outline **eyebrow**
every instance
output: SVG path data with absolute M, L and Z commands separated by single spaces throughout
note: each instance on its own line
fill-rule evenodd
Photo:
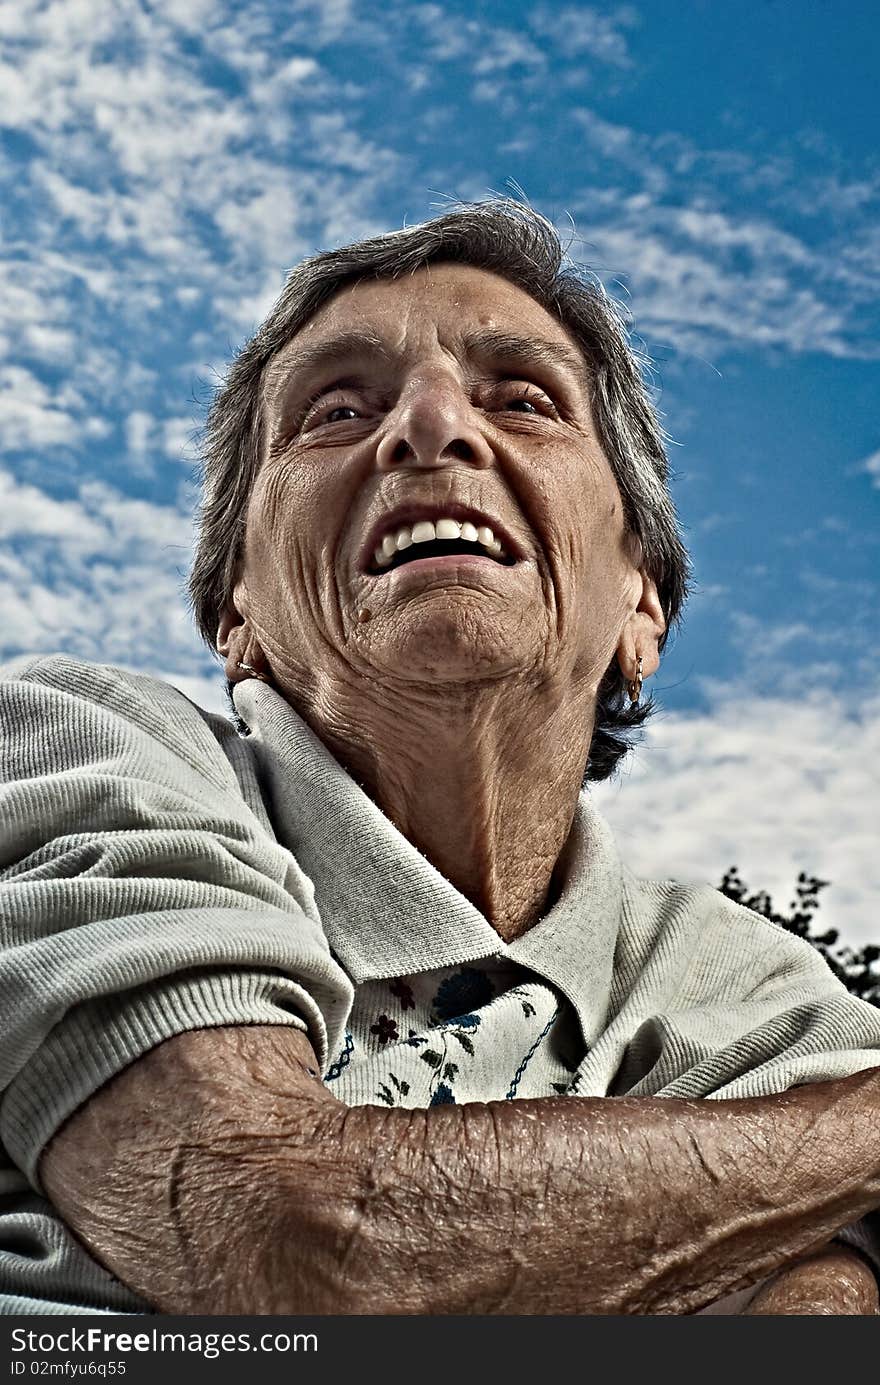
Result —
M 574 375 L 580 384 L 589 388 L 590 376 L 586 360 L 576 348 L 541 338 L 524 337 L 517 334 L 488 330 L 469 334 L 463 341 L 467 353 L 481 359 L 493 358 L 527 366 L 535 366 L 547 369 L 562 368 Z
M 299 377 L 310 376 L 340 365 L 367 351 L 389 362 L 393 354 L 388 345 L 377 333 L 367 330 L 343 332 L 317 343 L 298 346 L 274 361 L 270 366 L 265 392 L 273 401 L 277 400 L 279 391 Z

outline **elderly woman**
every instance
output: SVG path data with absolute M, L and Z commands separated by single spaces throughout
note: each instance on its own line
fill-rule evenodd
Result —
M 663 442 L 622 329 L 601 290 L 565 265 L 553 228 L 525 208 L 490 202 L 305 262 L 230 373 L 209 417 L 201 533 L 191 586 L 199 626 L 225 659 L 239 730 L 154 680 L 58 657 L 19 661 L 4 679 L 2 1037 L 0 1288 L 8 1312 L 690 1313 L 759 1283 L 748 1312 L 876 1313 L 871 1212 L 880 1202 L 880 1013 L 846 994 L 810 947 L 708 888 L 635 880 L 624 870 L 583 783 L 609 774 L 648 708 L 640 698 L 684 597 L 687 566 L 667 488 Z

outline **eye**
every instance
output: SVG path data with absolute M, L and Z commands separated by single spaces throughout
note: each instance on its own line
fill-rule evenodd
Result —
M 331 423 L 343 421 L 350 421 L 350 418 L 357 418 L 359 415 L 356 409 L 349 405 L 337 405 L 328 411 L 323 420 L 324 422 Z M 343 419 L 343 415 L 350 416 Z
M 353 421 L 364 416 L 360 400 L 356 406 L 350 402 L 352 390 L 336 387 L 329 389 L 323 389 L 307 403 L 300 425 L 301 431 L 305 432 L 319 427 Z
M 506 412 L 517 412 L 530 416 L 559 418 L 558 412 L 552 399 L 542 390 L 532 385 L 519 382 L 505 382 L 499 402 L 499 408 Z

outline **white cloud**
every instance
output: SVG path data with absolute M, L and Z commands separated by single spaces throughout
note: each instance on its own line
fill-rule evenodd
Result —
M 533 16 L 532 23 L 536 31 L 546 36 L 568 54 L 582 59 L 589 56 L 615 67 L 627 68 L 633 63 L 629 52 L 627 31 L 637 24 L 637 13 L 628 5 L 602 11 L 589 6 L 579 5 L 561 5 L 551 8 L 543 7 Z
M 210 664 L 198 643 L 186 607 L 183 585 L 192 547 L 190 515 L 173 507 L 131 498 L 100 481 L 82 484 L 75 495 L 64 498 L 50 496 L 37 486 L 18 481 L 0 468 L 0 608 L 5 616 L 0 634 L 0 659 L 20 653 L 65 650 L 81 657 L 139 667 L 173 669 L 195 678 Z
M 76 440 L 80 430 L 68 409 L 60 406 L 58 397 L 39 378 L 23 367 L 10 365 L 0 368 L 0 451 L 69 445 Z
M 477 77 L 501 72 L 506 73 L 512 68 L 536 71 L 543 71 L 546 67 L 547 61 L 546 56 L 529 37 L 519 32 L 508 30 L 500 30 L 491 34 L 488 47 L 482 49 L 475 58 L 473 69 Z
M 165 455 L 173 460 L 191 463 L 197 458 L 197 450 L 199 425 L 192 415 L 165 418 L 161 424 L 162 445 Z
M 232 207 L 249 207 L 257 197 L 283 199 L 262 207 L 260 244 L 243 239 L 232 245 L 231 264 L 260 275 L 269 261 L 276 269 L 286 261 L 278 234 L 267 247 L 265 228 L 286 226 L 285 246 L 292 247 L 304 207 L 311 213 L 325 209 L 322 178 L 304 173 L 289 175 L 290 144 L 305 136 L 308 155 L 375 178 L 388 169 L 389 152 L 363 141 L 339 109 L 317 109 L 329 92 L 314 57 L 286 51 L 287 37 L 274 18 L 258 4 L 235 12 L 235 26 L 225 25 L 221 6 L 200 35 L 202 45 L 241 69 L 245 81 L 237 93 L 208 72 L 198 53 L 179 44 L 180 14 L 166 6 L 145 10 L 130 3 L 94 7 L 82 0 L 66 9 L 78 12 L 76 23 L 56 19 L 54 8 L 27 4 L 28 25 L 16 24 L 18 50 L 5 75 L 17 84 L 5 123 L 18 123 L 44 151 L 32 165 L 35 188 L 81 236 L 137 250 L 144 263 L 125 266 L 145 280 L 152 265 L 167 273 L 188 266 L 194 278 L 217 282 L 219 265 L 212 264 L 205 229 Z M 354 177 L 346 195 L 356 199 L 360 178 Z M 113 39 L 115 51 L 111 60 L 100 46 Z
M 155 430 L 155 421 L 152 415 L 142 410 L 135 410 L 128 414 L 125 424 L 125 433 L 126 445 L 130 453 L 139 459 L 144 457 L 152 444 Z
M 877 451 L 866 458 L 858 469 L 871 477 L 874 488 L 880 489 L 880 451 Z
M 574 108 L 571 118 L 580 133 L 579 174 L 568 209 L 589 241 L 580 250 L 608 282 L 621 278 L 631 291 L 640 332 L 663 344 L 691 351 L 754 347 L 872 359 L 877 357 L 876 306 L 880 284 L 880 235 L 868 206 L 880 196 L 880 182 L 855 179 L 850 199 L 839 176 L 824 173 L 808 179 L 782 155 L 758 160 L 741 151 L 702 149 L 674 132 L 651 134 L 607 121 L 590 108 Z M 818 208 L 809 203 L 803 184 L 809 182 L 819 203 L 830 176 L 841 199 L 824 198 L 824 223 L 803 223 Z
M 25 539 L 46 538 L 61 539 L 99 549 L 104 537 L 104 530 L 77 500 L 62 501 L 52 498 L 38 487 L 17 481 L 7 472 L 0 470 L 0 538 L 8 540 L 18 536 Z
M 824 352 L 831 356 L 872 355 L 876 347 L 854 336 L 845 300 L 821 293 L 817 277 L 802 280 L 803 266 L 815 267 L 818 261 L 803 244 L 768 223 L 696 208 L 673 209 L 642 194 L 616 199 L 608 197 L 600 219 L 593 213 L 589 256 L 607 281 L 622 277 L 631 287 L 639 332 L 651 341 L 696 351 L 726 347 L 779 347 L 792 352 Z M 574 209 L 583 225 L 587 224 L 586 202 Z
M 880 691 L 875 690 L 852 711 L 835 694 L 819 689 L 803 700 L 753 696 L 745 685 L 715 697 L 706 713 L 662 715 L 648 726 L 644 745 L 633 754 L 632 765 L 619 782 L 595 787 L 596 800 L 612 825 L 623 857 L 638 873 L 653 877 L 703 880 L 717 885 L 728 866 L 737 865 L 752 890 L 768 889 L 778 907 L 787 907 L 799 871 L 830 880 L 818 921 L 839 928 L 844 940 L 856 945 L 880 941 L 880 863 L 876 835 L 880 804 L 876 767 L 880 753 Z
M 230 717 L 231 711 L 225 689 L 225 677 L 222 669 L 218 663 L 213 674 L 189 675 L 175 670 L 167 671 L 157 665 L 146 671 L 143 667 L 130 670 L 134 672 L 143 672 L 148 671 L 151 675 L 169 683 L 184 693 L 190 700 L 203 709 Z

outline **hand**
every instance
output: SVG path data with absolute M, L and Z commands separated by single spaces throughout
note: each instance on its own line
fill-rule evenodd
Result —
M 783 1269 L 763 1286 L 743 1311 L 744 1315 L 880 1315 L 880 1292 L 875 1274 L 859 1254 L 842 1244 L 830 1244 L 822 1250 Z

